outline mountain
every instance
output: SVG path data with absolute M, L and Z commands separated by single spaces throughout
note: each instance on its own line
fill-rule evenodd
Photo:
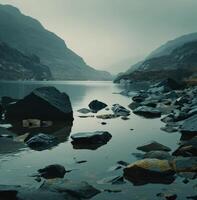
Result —
M 41 80 L 47 80 L 52 79 L 52 76 L 48 67 L 40 63 L 40 59 L 36 56 L 35 55 L 27 56 L 15 49 L 10 47 L 6 44 L 4 43 L 0 43 L 0 80 L 22 80 L 26 79 Z
M 175 49 L 179 47 L 180 47 L 186 43 L 191 42 L 197 40 L 197 33 L 189 33 L 191 34 L 184 35 L 173 40 L 169 41 L 163 45 L 152 52 L 150 54 L 147 58 L 148 59 L 156 57 L 158 57 L 166 55 L 170 55 L 174 49 Z
M 122 79 L 137 81 L 146 80 L 152 81 L 156 80 L 160 80 L 166 78 L 172 78 L 181 80 L 190 79 L 196 79 L 197 77 L 197 40 L 194 41 L 185 43 L 181 46 L 179 44 L 178 47 L 173 49 L 170 53 L 166 54 L 166 53 L 161 56 L 152 57 L 149 58 L 142 62 L 137 64 L 135 67 L 135 69 L 131 68 L 132 70 L 127 71 L 126 73 L 122 74 L 116 78 L 115 82 L 119 82 Z M 162 48 L 164 49 L 164 45 Z
M 111 75 L 108 72 L 95 70 L 95 69 L 87 65 L 81 57 L 68 48 L 63 40 L 53 33 L 47 30 L 43 27 L 39 21 L 28 16 L 23 15 L 18 9 L 12 6 L 8 5 L 0 5 L 0 41 L 7 43 L 10 46 L 20 51 L 26 55 L 30 55 L 34 54 L 38 56 L 43 64 L 49 67 L 54 78 L 60 80 L 107 80 L 111 79 Z

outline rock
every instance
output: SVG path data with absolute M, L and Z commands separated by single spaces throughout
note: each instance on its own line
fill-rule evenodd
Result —
M 104 122 L 101 122 L 102 125 L 106 125 L 108 123 Z
M 146 155 L 145 153 L 143 157 L 146 158 L 154 158 L 162 160 L 168 160 L 172 159 L 172 157 L 168 152 L 164 151 L 149 151 L 151 152 L 147 152 Z
M 126 116 L 130 115 L 130 111 L 124 107 L 118 104 L 114 104 L 112 107 L 112 111 L 113 111 L 115 115 L 120 116 Z
M 83 114 L 87 114 L 91 112 L 92 111 L 86 108 L 83 108 L 76 111 Z
M 188 199 L 197 200 L 197 195 L 193 196 L 187 196 L 186 198 Z
M 5 128 L 1 127 L 0 128 L 0 138 L 4 138 L 2 137 L 8 138 L 12 138 L 16 136 L 15 134 Z
M 155 196 L 161 197 L 166 200 L 176 200 L 178 196 L 176 194 L 166 193 L 159 193 Z
M 52 147 L 57 145 L 58 143 L 57 138 L 53 136 L 41 133 L 39 134 L 34 136 L 27 140 L 26 143 L 29 147 L 35 150 L 41 151 Z
M 180 90 L 184 88 L 185 86 L 184 84 L 177 81 L 173 79 L 169 78 L 167 79 L 166 79 L 162 81 L 155 85 L 155 87 L 159 88 L 162 87 L 163 87 L 163 92 L 168 92 L 172 90 Z
M 173 133 L 178 131 L 178 128 L 175 127 L 169 124 L 165 124 L 167 125 L 165 127 L 161 127 L 161 130 L 169 133 Z
M 197 157 L 189 157 L 185 158 L 181 157 L 177 157 L 177 158 L 171 161 L 171 165 L 173 170 L 177 172 L 197 172 Z
M 144 145 L 137 147 L 137 149 L 145 152 L 156 151 L 171 151 L 171 150 L 170 148 L 159 143 L 155 141 L 152 141 Z
M 77 116 L 80 118 L 94 118 L 94 115 L 79 115 L 81 116 Z
M 124 161 L 118 161 L 117 164 L 124 166 L 125 166 L 129 165 L 129 163 Z
M 59 193 L 63 193 L 65 192 L 77 198 L 81 199 L 87 199 L 91 198 L 100 193 L 100 191 L 95 188 L 87 183 L 88 182 L 77 182 L 68 180 L 60 179 L 55 179 L 51 180 L 48 180 L 43 183 L 43 185 L 41 185 L 41 189 L 55 191 Z
M 63 168 L 65 167 L 57 164 L 53 164 L 55 165 L 50 165 L 42 169 L 39 169 L 38 171 L 41 177 L 48 179 L 59 178 L 63 178 L 66 172 L 65 168 Z
M 17 198 L 18 190 L 20 187 L 21 186 L 12 186 L 0 185 L 0 198 L 3 200 L 15 200 L 19 199 Z
M 178 149 L 174 151 L 172 155 L 177 156 L 189 157 L 193 156 L 197 156 L 197 136 L 196 136 L 191 139 L 183 143 Z
M 197 135 L 197 114 L 195 115 L 194 115 L 191 117 L 185 120 L 180 129 L 181 133 L 189 135 Z
M 168 161 L 167 160 L 151 159 L 144 159 L 135 162 L 127 166 L 124 170 L 124 176 L 127 180 L 131 181 L 134 185 L 141 185 L 149 183 L 158 183 L 169 184 L 173 182 L 174 180 L 174 176 L 173 176 L 175 173 L 172 169 Z
M 121 119 L 124 120 L 129 120 L 131 118 L 124 116 L 122 116 Z
M 133 110 L 139 107 L 141 104 L 136 102 L 133 102 L 129 104 L 128 107 L 132 110 Z
M 143 116 L 147 118 L 154 118 L 161 117 L 161 111 L 156 108 L 152 108 L 147 106 L 141 106 L 133 110 L 133 113 L 138 115 Z
M 132 100 L 135 102 L 141 103 L 142 102 L 148 97 L 147 93 L 140 93 L 137 95 L 132 97 Z
M 22 119 L 30 119 L 51 120 L 65 120 L 72 121 L 73 119 L 73 113 L 71 103 L 68 95 L 64 93 L 59 92 L 56 88 L 52 87 L 42 87 L 37 89 L 36 89 L 31 93 L 24 98 L 25 99 L 20 100 L 13 104 L 10 104 L 6 109 L 6 118 L 9 120 L 13 120 L 13 119 L 17 120 Z
M 109 183 L 113 185 L 125 184 L 124 177 L 122 176 L 112 176 L 110 177 L 109 177 L 102 179 L 97 182 L 99 184 L 108 184 Z
M 97 100 L 93 100 L 93 102 L 92 100 L 88 106 L 89 106 L 89 107 L 92 111 L 97 113 L 99 111 L 107 107 L 107 104 L 106 104 L 102 102 Z
M 72 142 L 74 148 L 77 149 L 89 149 L 94 150 L 98 148 L 103 145 L 107 144 L 107 143 L 112 137 L 112 136 L 109 132 L 105 131 L 98 131 L 94 132 L 82 132 L 74 134 L 71 137 L 73 141 Z
M 111 119 L 119 117 L 118 116 L 114 114 L 104 114 L 100 115 L 95 116 L 100 119 Z
M 114 189 L 116 190 L 112 189 L 114 190 L 110 189 L 104 189 L 104 192 L 114 193 L 118 193 L 123 191 L 121 190 L 120 190 Z

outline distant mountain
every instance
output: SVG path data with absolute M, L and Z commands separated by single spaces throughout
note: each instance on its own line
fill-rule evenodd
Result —
M 152 52 L 150 54 L 147 58 L 148 59 L 156 57 L 158 57 L 166 55 L 170 55 L 174 49 L 178 48 L 179 47 L 180 47 L 186 43 L 191 42 L 197 40 L 197 33 L 193 33 L 185 35 L 184 35 L 173 40 L 169 41 Z
M 52 77 L 50 71 L 48 67 L 40 63 L 40 59 L 38 57 L 34 55 L 30 56 L 27 56 L 17 50 L 10 47 L 6 44 L 4 43 L 0 43 L 0 80 L 22 80 L 26 79 L 27 80 L 31 79 L 36 80 L 47 80 L 52 79 Z
M 52 75 L 55 79 L 64 80 L 107 80 L 111 79 L 111 75 L 108 72 L 95 70 L 95 69 L 87 65 L 81 57 L 68 48 L 63 40 L 53 33 L 47 30 L 36 20 L 28 16 L 23 15 L 18 9 L 12 6 L 8 5 L 0 5 L 0 41 L 7 43 L 10 46 L 20 51 L 26 55 L 30 55 L 34 54 L 40 57 L 41 62 L 50 68 Z
M 127 73 L 122 74 L 116 78 L 115 82 L 119 82 L 122 79 L 137 81 L 146 80 L 160 80 L 166 78 L 182 79 L 186 79 L 197 78 L 197 40 L 194 41 L 185 43 L 181 46 L 178 45 L 178 47 L 173 49 L 170 54 L 165 54 L 162 56 L 151 57 L 142 62 L 137 64 L 134 69 L 131 68 L 132 70 L 125 72 Z

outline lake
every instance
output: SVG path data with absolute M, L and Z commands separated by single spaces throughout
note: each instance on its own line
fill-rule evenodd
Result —
M 122 160 L 130 163 L 138 159 L 131 154 L 140 152 L 136 150 L 136 147 L 145 143 L 151 140 L 157 141 L 169 147 L 173 150 L 177 149 L 180 138 L 180 133 L 167 133 L 160 130 L 160 127 L 165 125 L 158 119 L 146 119 L 133 114 L 132 111 L 128 121 L 120 118 L 105 120 L 106 125 L 102 125 L 103 120 L 95 118 L 80 118 L 77 110 L 81 108 L 87 107 L 91 100 L 97 99 L 106 103 L 110 109 L 113 104 L 118 103 L 127 108 L 132 100 L 125 96 L 118 94 L 123 88 L 110 82 L 80 82 L 74 81 L 35 82 L 0 82 L 0 96 L 9 96 L 15 98 L 22 98 L 36 88 L 43 86 L 54 86 L 61 91 L 67 93 L 70 97 L 74 113 L 74 119 L 73 126 L 70 128 L 71 132 L 67 134 L 66 139 L 57 146 L 51 149 L 43 151 L 35 151 L 25 147 L 18 147 L 12 151 L 0 151 L 0 184 L 21 185 L 31 187 L 37 187 L 42 183 L 37 183 L 31 175 L 36 173 L 37 170 L 51 164 L 61 164 L 68 170 L 73 169 L 73 171 L 65 175 L 65 178 L 73 180 L 82 180 L 86 181 L 99 189 L 116 189 L 122 191 L 118 193 L 103 192 L 91 199 L 96 200 L 150 200 L 159 199 L 156 194 L 167 190 L 178 195 L 178 199 L 186 199 L 186 196 L 193 194 L 195 190 L 191 187 L 194 185 L 194 181 L 190 181 L 187 185 L 182 182 L 183 179 L 179 177 L 170 185 L 155 184 L 149 184 L 141 186 L 135 186 L 131 183 L 126 181 L 126 183 L 121 185 L 101 184 L 101 179 L 109 177 L 123 174 L 122 169 L 111 171 L 110 168 L 115 165 L 118 161 Z M 91 150 L 73 149 L 71 142 L 70 136 L 75 133 L 81 132 L 98 131 L 105 131 L 112 133 L 112 139 L 105 145 L 95 150 Z M 98 114 L 112 113 L 110 111 L 102 110 Z M 87 163 L 76 164 L 76 161 L 87 160 Z M 130 129 L 134 129 L 132 132 Z

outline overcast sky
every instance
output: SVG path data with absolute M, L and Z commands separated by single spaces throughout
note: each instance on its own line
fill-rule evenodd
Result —
M 151 51 L 165 42 L 178 36 L 188 33 L 197 31 L 197 0 L 0 0 L 1 4 L 11 4 L 17 7 L 24 13 L 37 19 L 48 29 L 63 38 L 68 46 L 70 48 L 83 57 L 88 64 L 94 67 L 102 69 L 128 58 L 134 58 L 146 55 Z

